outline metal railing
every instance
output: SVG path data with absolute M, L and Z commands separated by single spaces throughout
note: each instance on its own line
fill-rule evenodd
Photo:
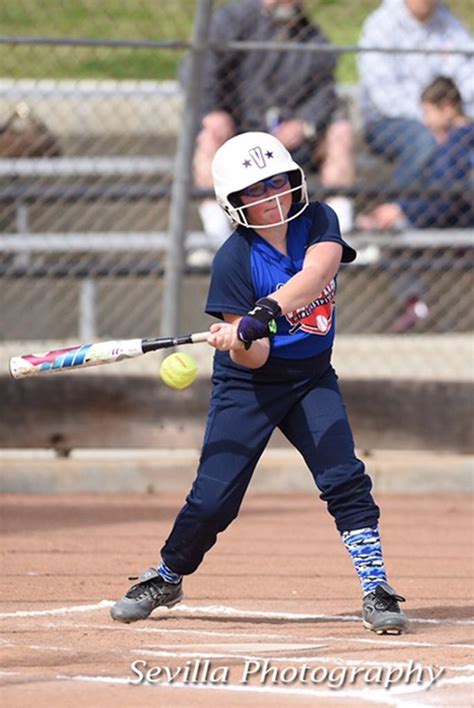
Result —
M 113 54 L 126 46 L 132 53 L 147 48 L 160 56 L 171 48 L 190 50 L 192 80 L 184 88 L 175 81 L 112 80 L 47 80 L 0 79 L 0 122 L 5 123 L 19 102 L 27 103 L 32 114 L 56 138 L 61 154 L 55 157 L 6 156 L 0 159 L 0 326 L 3 340 L 50 337 L 52 311 L 56 336 L 100 337 L 117 335 L 158 326 L 164 335 L 181 328 L 183 280 L 197 274 L 186 266 L 186 252 L 206 244 L 196 207 L 199 200 L 211 192 L 193 186 L 192 161 L 197 124 L 202 65 L 209 47 L 207 36 L 212 0 L 200 0 L 195 5 L 192 36 L 173 41 L 122 39 L 85 41 L 71 38 L 0 38 L 4 45 L 20 44 L 23 50 L 43 52 L 55 46 L 74 54 L 93 47 Z M 414 293 L 427 305 L 427 312 L 409 330 L 444 335 L 473 332 L 472 231 L 462 225 L 453 228 L 404 229 L 396 233 L 357 233 L 351 238 L 362 252 L 357 266 L 346 268 L 340 278 L 340 311 L 337 324 L 343 333 L 365 335 L 388 332 Z M 357 212 L 367 210 L 379 203 L 397 197 L 464 198 L 473 184 L 464 182 L 428 187 L 422 183 L 399 192 L 390 184 L 388 167 L 370 155 L 361 134 L 356 90 L 345 91 L 357 138 L 358 170 L 353 186 L 341 186 L 335 192 L 353 198 Z M 235 51 L 334 52 L 339 56 L 360 53 L 358 45 L 302 45 L 297 42 L 265 43 L 237 42 L 225 46 Z M 310 183 L 312 197 L 323 198 L 331 191 L 312 173 Z M 193 313 L 203 309 L 207 271 L 201 271 L 199 297 L 192 302 Z M 370 47 L 371 51 L 392 52 L 400 49 Z M 472 51 L 457 47 L 455 54 L 472 55 Z M 430 52 L 418 46 L 412 51 L 422 55 Z M 39 310 L 32 319 L 32 302 Z M 105 295 L 108 283 L 114 296 Z M 41 311 L 41 299 L 48 305 Z

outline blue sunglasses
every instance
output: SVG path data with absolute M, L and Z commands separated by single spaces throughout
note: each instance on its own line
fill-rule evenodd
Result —
M 287 185 L 289 181 L 288 173 L 281 173 L 255 183 L 246 188 L 241 190 L 240 194 L 254 198 L 263 196 L 269 188 L 276 189 L 280 189 Z

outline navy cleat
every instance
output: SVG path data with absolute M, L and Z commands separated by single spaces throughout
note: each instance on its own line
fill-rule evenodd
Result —
M 386 582 L 382 582 L 374 591 L 367 594 L 363 599 L 363 623 L 366 628 L 378 634 L 394 634 L 398 635 L 407 630 L 408 626 L 408 620 L 405 614 L 401 611 L 398 602 L 405 602 L 405 598 L 398 595 Z
M 130 580 L 138 580 L 123 597 L 114 604 L 110 611 L 111 617 L 115 620 L 127 623 L 146 619 L 154 609 L 161 606 L 172 607 L 183 599 L 182 586 L 182 581 L 175 584 L 166 582 L 158 572 L 156 568 L 149 568 L 137 578 L 131 577 Z

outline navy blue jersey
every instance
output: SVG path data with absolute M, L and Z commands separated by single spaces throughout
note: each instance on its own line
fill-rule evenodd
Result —
M 259 298 L 267 296 L 283 285 L 302 268 L 306 252 L 309 246 L 326 241 L 338 242 L 343 246 L 342 262 L 352 262 L 357 254 L 342 238 L 334 211 L 326 204 L 315 202 L 309 205 L 302 215 L 288 223 L 287 242 L 288 255 L 284 255 L 251 229 L 240 227 L 230 236 L 217 253 L 214 260 L 206 308 L 207 313 L 222 319 L 224 313 L 243 315 L 251 309 Z M 334 279 L 315 300 L 303 307 L 277 318 L 277 333 L 271 337 L 271 356 L 289 359 L 303 359 L 316 356 L 332 347 L 335 330 L 335 307 L 336 283 Z M 302 205 L 294 205 L 293 210 Z

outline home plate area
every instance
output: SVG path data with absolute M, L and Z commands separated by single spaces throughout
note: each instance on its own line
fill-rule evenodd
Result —
M 225 533 L 197 572 L 185 579 L 183 602 L 171 609 L 159 608 L 145 621 L 125 625 L 111 620 L 108 610 L 130 584 L 126 577 L 149 565 L 181 501 L 178 495 L 154 497 L 81 496 L 53 498 L 15 495 L 4 497 L 4 555 L 0 620 L 2 624 L 1 700 L 7 706 L 117 706 L 311 706 L 317 701 L 330 706 L 471 706 L 474 676 L 469 565 L 465 561 L 470 549 L 463 532 L 471 509 L 463 496 L 390 495 L 381 499 L 386 560 L 392 584 L 407 598 L 406 611 L 411 621 L 410 632 L 399 636 L 379 636 L 364 630 L 360 617 L 360 592 L 350 563 L 329 518 L 311 495 L 299 494 L 250 495 L 238 521 Z

